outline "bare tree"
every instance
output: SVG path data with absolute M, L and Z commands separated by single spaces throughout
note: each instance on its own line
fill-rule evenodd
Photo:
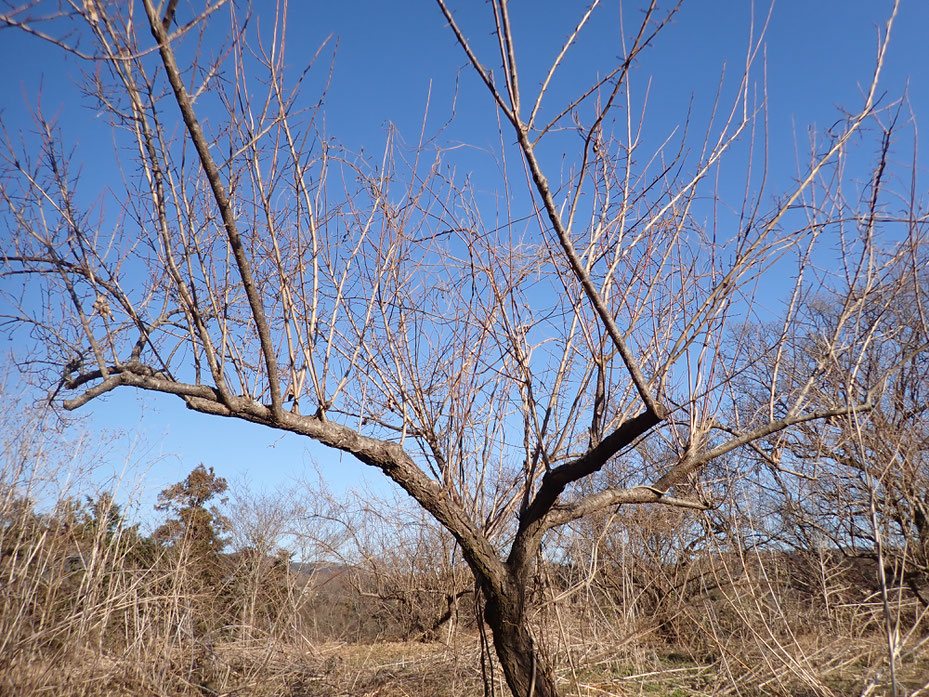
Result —
M 728 463 L 742 447 L 803 423 L 860 413 L 873 405 L 868 384 L 824 408 L 810 406 L 816 365 L 802 383 L 769 387 L 768 409 L 739 413 L 735 378 L 755 358 L 740 327 L 753 311 L 753 296 L 764 275 L 795 258 L 797 294 L 819 281 L 808 272 L 809 260 L 841 219 L 819 206 L 820 186 L 835 194 L 844 184 L 843 156 L 864 124 L 880 118 L 877 87 L 894 16 L 880 35 L 874 71 L 859 103 L 818 143 L 797 180 L 777 191 L 754 161 L 765 103 L 752 97 L 762 37 L 753 37 L 731 102 L 718 101 L 701 139 L 684 128 L 651 153 L 643 150 L 649 120 L 629 72 L 674 15 L 650 3 L 618 50 L 621 58 L 567 96 L 550 94 L 566 60 L 600 10 L 598 1 L 586 9 L 534 90 L 521 83 L 511 16 L 506 0 L 493 0 L 488 16 L 496 48 L 480 54 L 444 0 L 437 5 L 501 118 L 499 208 L 490 211 L 467 180 L 453 179 L 442 165 L 452 155 L 424 131 L 412 147 L 390 132 L 380 162 L 367 161 L 318 136 L 314 112 L 299 113 L 295 105 L 302 78 L 285 76 L 283 5 L 264 34 L 224 0 L 195 9 L 169 2 L 107 3 L 93 0 L 80 4 L 40 4 L 0 13 L 0 22 L 55 42 L 89 62 L 86 87 L 110 122 L 120 151 L 125 192 L 111 199 L 109 218 L 87 205 L 56 128 L 39 114 L 41 151 L 21 152 L 8 134 L 0 199 L 9 233 L 3 244 L 6 273 L 32 289 L 9 309 L 7 325 L 31 341 L 20 365 L 74 410 L 117 388 L 133 387 L 177 396 L 193 412 L 245 420 L 306 436 L 382 471 L 451 533 L 476 579 L 499 659 L 513 695 L 557 695 L 553 668 L 536 648 L 528 595 L 547 532 L 593 513 L 625 504 L 657 504 L 702 510 L 711 505 L 699 476 L 709 463 Z M 715 175 L 723 161 L 744 171 L 746 193 L 728 231 L 718 233 L 700 198 L 721 196 Z M 215 24 L 220 8 L 232 20 L 218 47 Z M 778 343 L 766 348 L 775 367 L 781 359 Z M 747 160 L 731 146 L 748 140 Z
M 901 658 L 911 656 L 925 639 L 924 621 L 929 611 L 929 476 L 926 381 L 929 334 L 924 307 L 929 299 L 925 273 L 929 264 L 921 238 L 912 238 L 889 253 L 871 253 L 859 262 L 867 271 L 854 277 L 860 290 L 843 298 L 817 296 L 798 312 L 789 360 L 782 363 L 779 381 L 787 384 L 817 365 L 819 378 L 809 398 L 820 405 L 833 404 L 862 389 L 876 389 L 871 411 L 807 424 L 788 434 L 782 434 L 758 450 L 769 485 L 766 504 L 777 538 L 801 550 L 818 550 L 821 556 L 835 558 L 851 570 L 865 568 L 854 584 L 857 597 L 876 597 L 882 610 L 891 684 L 896 686 L 895 670 Z M 872 283 L 883 290 L 872 293 Z
M 806 549 L 824 543 L 851 556 L 871 556 L 876 552 L 871 507 L 876 504 L 882 520 L 893 528 L 892 556 L 900 555 L 899 564 L 925 576 L 929 532 L 927 490 L 926 360 L 929 353 L 929 337 L 922 308 L 927 300 L 924 275 L 927 264 L 924 249 L 902 250 L 885 270 L 889 277 L 882 293 L 861 292 L 855 302 L 836 305 L 832 297 L 815 297 L 797 318 L 790 362 L 782 363 L 780 383 L 795 381 L 797 372 L 808 373 L 812 363 L 820 368 L 819 379 L 810 397 L 819 404 L 834 404 L 866 385 L 879 387 L 873 408 L 868 414 L 809 423 L 789 434 L 783 434 L 757 450 L 769 473 L 773 496 L 783 530 L 775 531 L 781 540 Z M 822 336 L 835 336 L 839 341 L 823 342 Z M 770 372 L 762 369 L 765 381 L 774 379 Z M 916 583 L 913 594 L 921 595 Z

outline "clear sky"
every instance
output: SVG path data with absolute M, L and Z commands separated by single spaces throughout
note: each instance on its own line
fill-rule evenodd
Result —
M 306 84 L 305 106 L 318 102 L 329 59 L 333 61 L 332 83 L 323 105 L 326 133 L 353 149 L 376 153 L 383 145 L 387 123 L 394 123 L 409 140 L 417 138 L 430 88 L 430 126 L 435 129 L 449 117 L 457 85 L 456 120 L 443 136 L 450 142 L 472 145 L 456 157 L 457 166 L 487 177 L 486 189 L 494 191 L 493 168 L 480 153 L 497 147 L 496 119 L 489 96 L 470 70 L 459 71 L 466 62 L 438 8 L 430 2 L 354 0 L 323 2 L 291 0 L 286 54 L 296 72 L 330 36 L 318 70 Z M 192 414 L 171 397 L 121 390 L 86 407 L 86 428 L 124 433 L 101 471 L 122 470 L 126 445 L 137 433 L 145 445 L 132 461 L 151 467 L 146 480 L 150 496 L 203 461 L 231 480 L 247 478 L 258 488 L 275 489 L 317 466 L 336 491 L 358 482 L 366 469 L 347 456 L 315 446 L 304 439 L 240 422 Z M 838 105 L 857 110 L 873 69 L 878 27 L 883 28 L 893 3 L 883 0 L 782 0 L 775 4 L 764 44 L 773 176 L 788 177 L 795 171 L 794 138 L 804 141 L 807 127 L 827 128 L 841 117 Z M 649 137 L 660 143 L 682 121 L 691 102 L 697 115 L 706 116 L 724 70 L 733 77 L 743 64 L 752 20 L 752 3 L 747 0 L 697 0 L 686 3 L 676 19 L 637 64 L 632 76 L 633 89 L 650 96 L 646 115 Z M 30 129 L 29 107 L 40 101 L 47 116 L 55 113 L 87 177 L 103 186 L 119 173 L 107 166 L 112 141 L 78 89 L 80 63 L 52 46 L 20 32 L 0 29 L 0 108 L 7 133 Z M 903 0 L 883 78 L 888 100 L 899 98 L 905 85 L 920 122 L 929 116 L 929 1 Z M 582 4 L 561 0 L 511 2 L 523 84 L 532 88 L 581 13 Z M 611 68 L 621 51 L 620 11 L 607 1 L 560 77 L 556 93 Z M 470 1 L 450 3 L 460 14 L 460 24 L 477 45 L 492 50 L 490 5 Z M 253 22 L 268 22 L 273 3 L 255 0 Z M 627 36 L 639 11 L 636 3 L 624 3 Z M 768 12 L 767 2 L 754 6 L 756 37 Z M 487 51 L 484 59 L 492 67 L 493 52 Z M 4 351 L 16 348 L 5 338 Z

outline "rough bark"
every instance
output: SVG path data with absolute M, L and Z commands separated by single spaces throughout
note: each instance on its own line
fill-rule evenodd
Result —
M 491 630 L 496 653 L 504 673 L 509 688 L 514 697 L 558 697 L 559 693 L 554 681 L 553 673 L 544 656 L 536 648 L 525 612 L 524 589 L 514 584 L 506 584 L 506 591 L 499 593 L 485 588 L 486 601 L 484 611 L 484 618 Z

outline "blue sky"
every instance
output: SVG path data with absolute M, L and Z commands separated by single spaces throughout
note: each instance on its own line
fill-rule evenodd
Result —
M 343 2 L 292 2 L 287 49 L 294 74 L 329 36 L 331 40 L 305 90 L 305 106 L 317 103 L 329 60 L 333 61 L 332 83 L 323 105 L 326 133 L 356 150 L 379 153 L 390 122 L 410 141 L 417 139 L 429 90 L 431 130 L 448 120 L 457 86 L 456 119 L 442 137 L 450 144 L 469 144 L 455 155 L 456 166 L 486 179 L 487 192 L 498 188 L 491 152 L 498 148 L 497 123 L 489 94 L 465 66 L 465 59 L 438 9 L 429 2 L 350 0 Z M 100 472 L 123 470 L 126 444 L 137 432 L 145 446 L 129 460 L 149 469 L 146 481 L 150 497 L 203 461 L 231 480 L 247 477 L 256 488 L 276 489 L 318 466 L 335 492 L 359 482 L 367 470 L 349 457 L 314 446 L 306 440 L 240 422 L 191 414 L 170 397 L 121 391 L 85 408 L 85 427 L 123 433 Z M 827 128 L 841 117 L 838 104 L 854 110 L 861 104 L 860 91 L 871 77 L 879 27 L 883 28 L 893 3 L 875 0 L 788 1 L 776 2 L 764 42 L 773 179 L 791 177 L 796 169 L 794 139 L 804 144 L 808 127 Z M 632 76 L 633 89 L 650 95 L 646 113 L 648 137 L 659 143 L 682 121 L 691 102 L 697 119 L 705 119 L 724 70 L 731 81 L 744 62 L 753 6 L 745 0 L 687 1 L 675 20 L 637 64 Z M 0 107 L 7 132 L 30 131 L 29 106 L 40 99 L 46 115 L 55 114 L 89 181 L 104 187 L 113 176 L 111 139 L 103 124 L 84 104 L 78 86 L 80 63 L 54 47 L 18 32 L 3 29 L 0 33 Z M 929 4 L 923 0 L 903 0 L 882 82 L 890 100 L 898 98 L 907 84 L 910 100 L 921 121 L 929 112 Z M 562 1 L 512 2 L 513 24 L 525 91 L 532 91 L 543 69 L 578 18 L 582 4 Z M 620 12 L 607 2 L 560 75 L 552 98 L 610 68 L 620 53 Z M 495 68 L 489 6 L 481 2 L 458 3 L 459 23 L 483 53 L 485 63 Z M 254 21 L 267 23 L 272 3 L 254 2 Z M 625 3 L 626 36 L 634 31 L 639 9 Z M 756 36 L 769 8 L 760 2 L 754 9 Z M 907 157 L 910 145 L 901 143 L 898 157 Z M 4 338 L 4 351 L 17 348 Z

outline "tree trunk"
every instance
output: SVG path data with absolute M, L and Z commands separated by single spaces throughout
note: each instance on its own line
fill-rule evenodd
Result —
M 499 596 L 485 589 L 486 604 L 484 610 L 484 617 L 492 633 L 495 649 L 508 685 L 513 697 L 558 697 L 559 693 L 555 686 L 551 670 L 544 658 L 536 651 L 524 611 L 524 606 L 517 589 L 506 596 Z

